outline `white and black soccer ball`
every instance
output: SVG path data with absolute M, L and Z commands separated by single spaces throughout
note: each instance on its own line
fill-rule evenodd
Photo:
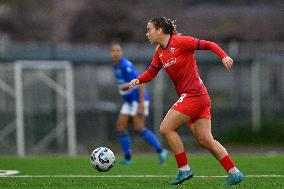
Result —
M 104 147 L 100 147 L 98 148 L 97 148 L 91 153 L 90 160 L 92 166 L 97 170 L 101 172 L 105 172 L 109 170 L 114 166 L 115 162 L 115 158 L 114 153 L 108 148 Z

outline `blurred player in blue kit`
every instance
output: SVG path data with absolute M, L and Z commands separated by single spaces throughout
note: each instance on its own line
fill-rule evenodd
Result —
M 167 156 L 167 150 L 163 149 L 155 134 L 149 129 L 145 128 L 145 118 L 149 113 L 149 105 L 150 99 L 149 94 L 142 84 L 133 88 L 129 89 L 128 83 L 133 79 L 137 78 L 139 75 L 135 67 L 127 58 L 123 56 L 123 50 L 122 45 L 118 42 L 112 42 L 110 49 L 110 54 L 113 61 L 113 65 L 112 65 L 116 80 L 119 92 L 122 97 L 124 102 L 121 108 L 119 116 L 117 122 L 117 130 L 119 137 L 119 141 L 124 153 L 124 160 L 120 161 L 121 164 L 132 164 L 132 145 L 131 138 L 127 130 L 129 123 L 132 121 L 135 131 L 137 131 L 143 139 L 153 147 L 157 153 L 160 163 L 163 164 Z

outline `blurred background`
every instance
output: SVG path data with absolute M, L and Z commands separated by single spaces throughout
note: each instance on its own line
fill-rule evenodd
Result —
M 212 126 L 214 136 L 229 149 L 271 150 L 283 153 L 284 136 L 284 0 L 205 0 L 201 1 L 193 0 L 161 0 L 157 1 L 147 0 L 103 0 L 0 0 L 0 155 L 19 155 L 64 154 L 75 155 L 87 154 L 96 146 L 110 146 L 116 153 L 120 153 L 115 127 L 117 118 L 122 101 L 117 90 L 109 56 L 109 43 L 114 39 L 122 39 L 126 55 L 138 68 L 140 72 L 148 68 L 155 48 L 149 44 L 145 36 L 147 21 L 154 17 L 164 16 L 176 20 L 179 33 L 217 42 L 234 60 L 235 64 L 233 72 L 227 73 L 218 58 L 210 52 L 196 52 L 198 65 L 201 77 L 206 85 L 212 98 Z M 177 99 L 173 86 L 165 73 L 161 71 L 158 77 L 147 85 L 152 98 L 150 112 L 146 125 L 155 131 L 159 137 L 159 125 L 164 115 Z M 189 150 L 200 150 L 188 129 L 186 125 L 179 130 Z M 151 152 L 150 146 L 145 147 L 144 141 L 130 128 L 134 143 L 134 152 Z

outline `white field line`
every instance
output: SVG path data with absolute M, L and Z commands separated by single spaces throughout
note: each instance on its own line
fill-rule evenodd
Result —
M 0 176 L 0 178 L 170 178 L 175 176 L 173 175 L 13 175 L 15 176 L 10 175 L 6 175 L 4 176 Z M 284 178 L 284 175 L 245 175 L 245 178 Z M 225 175 L 223 176 L 193 176 L 196 178 L 223 178 L 228 177 Z
M 5 176 L 14 175 L 19 173 L 19 171 L 15 170 L 0 170 L 0 176 Z

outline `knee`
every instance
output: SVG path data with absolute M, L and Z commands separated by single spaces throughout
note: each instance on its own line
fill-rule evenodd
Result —
M 213 145 L 214 141 L 214 140 L 211 136 L 210 138 L 206 137 L 201 137 L 197 138 L 198 143 L 202 146 L 206 148 L 208 148 Z
M 161 135 L 165 136 L 166 135 L 171 131 L 165 126 L 161 125 L 160 127 L 160 131 Z

